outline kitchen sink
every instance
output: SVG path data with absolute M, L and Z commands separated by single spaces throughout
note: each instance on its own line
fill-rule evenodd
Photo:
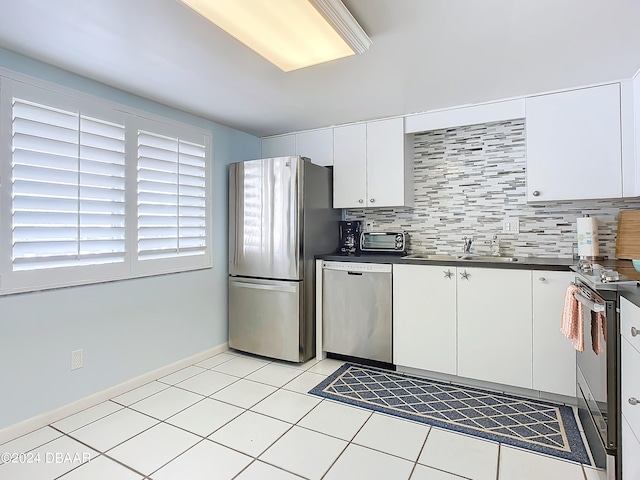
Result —
M 461 255 L 434 254 L 428 254 L 417 253 L 413 254 L 407 255 L 401 258 L 409 259 L 424 260 L 442 260 L 446 261 L 457 260 L 461 258 Z
M 519 261 L 518 257 L 502 256 L 465 255 L 430 254 L 416 253 L 401 257 L 406 259 L 440 261 L 448 261 L 465 260 L 482 262 L 501 263 L 506 263 L 517 262 Z
M 460 260 L 480 261 L 496 263 L 502 263 L 517 262 L 519 261 L 518 257 L 502 256 L 492 256 L 470 255 L 464 255 L 457 258 Z

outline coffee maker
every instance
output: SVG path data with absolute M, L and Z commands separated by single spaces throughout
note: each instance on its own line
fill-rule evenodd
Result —
M 348 255 L 349 254 L 355 254 L 360 253 L 360 239 L 362 228 L 362 221 L 339 221 L 339 253 Z

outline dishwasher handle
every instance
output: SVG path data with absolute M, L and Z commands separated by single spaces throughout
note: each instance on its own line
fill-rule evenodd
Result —
M 348 271 L 347 274 L 350 275 L 354 275 L 361 276 L 364 274 L 361 272 Z
M 390 264 L 367 263 L 361 262 L 338 261 L 323 261 L 323 270 L 341 271 L 345 271 L 351 274 L 358 273 L 392 273 L 392 265 Z

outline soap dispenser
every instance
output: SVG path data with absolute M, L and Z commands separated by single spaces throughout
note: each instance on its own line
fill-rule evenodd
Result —
M 500 254 L 500 242 L 498 239 L 497 234 L 494 234 L 490 244 L 490 251 L 492 256 L 499 256 Z

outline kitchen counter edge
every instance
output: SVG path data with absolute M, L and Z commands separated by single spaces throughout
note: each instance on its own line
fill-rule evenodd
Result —
M 569 267 L 577 263 L 574 259 L 566 258 L 524 257 L 518 257 L 518 262 L 493 262 L 490 260 L 468 260 L 460 259 L 442 260 L 444 259 L 432 260 L 404 258 L 399 255 L 371 254 L 351 255 L 329 254 L 315 256 L 316 260 L 368 263 L 399 264 L 455 266 L 494 268 L 532 270 L 569 271 Z

